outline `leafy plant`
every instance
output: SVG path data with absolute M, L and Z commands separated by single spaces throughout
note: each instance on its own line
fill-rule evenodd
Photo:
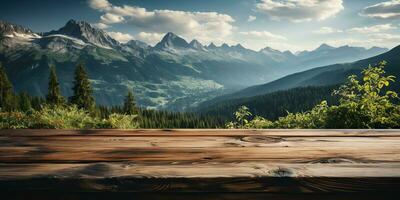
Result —
M 33 114 L 35 121 L 35 125 L 34 123 L 35 128 L 44 128 L 65 129 L 85 129 L 96 128 L 100 121 L 100 120 L 91 116 L 86 110 L 80 109 L 77 106 L 73 105 L 71 106 L 43 106 L 41 110 L 37 111 Z
M 282 117 L 273 122 L 259 117 L 249 121 L 243 120 L 243 109 L 239 109 L 235 114 L 236 118 L 236 122 L 229 122 L 227 125 L 228 128 L 317 128 L 400 128 L 400 106 L 394 103 L 399 100 L 398 95 L 395 91 L 389 90 L 390 83 L 395 82 L 395 76 L 385 76 L 384 68 L 387 63 L 383 61 L 374 67 L 370 66 L 362 71 L 363 79 L 359 79 L 356 75 L 349 76 L 347 82 L 334 91 L 333 95 L 339 95 L 339 105 L 328 106 L 327 102 L 323 101 L 312 109 L 310 111 L 297 113 L 288 113 L 287 117 Z M 250 112 L 245 112 L 246 117 L 252 116 Z
M 33 122 L 31 117 L 22 112 L 1 112 L 0 115 L 0 128 L 3 129 L 22 129 L 29 128 L 31 127 Z
M 251 115 L 252 116 L 251 112 L 250 112 L 248 107 L 244 106 L 241 106 L 234 114 L 236 120 L 235 122 L 231 122 L 225 125 L 229 128 L 245 128 L 248 126 Z
M 126 129 L 133 129 L 138 128 L 137 117 L 137 115 L 129 115 L 121 114 L 113 113 L 115 114 L 111 114 L 108 118 L 103 120 L 102 124 L 102 128 L 107 128 Z

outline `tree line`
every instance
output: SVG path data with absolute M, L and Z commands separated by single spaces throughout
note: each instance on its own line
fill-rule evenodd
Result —
M 209 115 L 217 116 L 227 121 L 234 119 L 233 113 L 241 106 L 246 106 L 253 115 L 260 116 L 272 120 L 276 120 L 280 117 L 286 116 L 288 112 L 301 112 L 309 110 L 325 99 L 330 105 L 334 105 L 338 104 L 338 97 L 330 94 L 339 86 L 334 84 L 333 86 L 312 86 L 295 88 L 287 90 L 274 92 L 268 94 L 252 97 L 243 98 L 227 100 L 212 105 L 207 107 L 203 107 L 199 112 Z

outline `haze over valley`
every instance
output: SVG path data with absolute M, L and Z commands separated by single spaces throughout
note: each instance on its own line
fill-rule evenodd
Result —
M 312 51 L 306 51 L 296 54 L 289 51 L 283 52 L 267 47 L 259 51 L 255 51 L 245 48 L 239 44 L 232 46 L 225 44 L 217 46 L 212 43 L 208 45 L 204 45 L 195 40 L 188 42 L 172 32 L 167 33 L 156 46 L 151 46 L 141 41 L 133 40 L 123 43 L 118 42 L 103 31 L 83 21 L 70 20 L 58 30 L 41 33 L 35 33 L 28 28 L 2 21 L 0 25 L 1 37 L 0 49 L 1 61 L 7 68 L 17 91 L 26 91 L 33 95 L 43 96 L 47 90 L 47 75 L 51 65 L 57 66 L 62 92 L 66 97 L 72 94 L 71 87 L 74 69 L 77 63 L 85 63 L 93 85 L 97 103 L 105 105 L 116 105 L 121 104 L 126 90 L 134 89 L 139 105 L 144 107 L 180 111 L 195 107 L 200 103 L 222 94 L 233 92 L 254 85 L 263 84 L 287 75 L 316 67 L 338 63 L 350 62 L 387 52 L 386 48 L 373 47 L 368 49 L 348 46 L 334 47 L 324 44 Z

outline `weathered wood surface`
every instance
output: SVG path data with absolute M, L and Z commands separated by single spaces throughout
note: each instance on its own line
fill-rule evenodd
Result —
M 0 130 L 0 191 L 37 190 L 81 192 L 85 191 L 106 192 L 110 191 L 129 192 L 246 192 L 310 194 L 350 192 L 386 192 L 397 193 L 400 187 L 400 131 L 396 130 L 226 130 L 136 130 L 132 131 L 98 130 L 75 131 L 71 130 Z

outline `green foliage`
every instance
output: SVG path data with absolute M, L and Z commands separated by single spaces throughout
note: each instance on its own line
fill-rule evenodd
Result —
M 326 113 L 328 108 L 328 104 L 325 100 L 311 110 L 306 112 L 296 113 L 290 113 L 285 117 L 281 117 L 276 121 L 270 124 L 271 125 L 263 128 L 288 128 L 286 129 L 300 128 L 315 129 L 322 128 L 326 125 L 324 125 L 326 117 Z
M 70 97 L 70 103 L 77 105 L 78 108 L 84 109 L 92 112 L 95 108 L 95 103 L 94 98 L 92 95 L 93 91 L 90 83 L 89 78 L 84 68 L 84 64 L 78 64 L 75 74 L 73 90 L 74 95 Z
M 102 123 L 102 128 L 106 128 L 123 129 L 135 129 L 139 126 L 137 122 L 137 115 L 132 115 L 122 114 L 112 113 L 108 118 L 103 120 Z
M 340 96 L 340 105 L 330 107 L 327 112 L 326 127 L 329 128 L 396 128 L 400 126 L 398 116 L 400 113 L 400 106 L 393 103 L 399 98 L 397 92 L 386 89 L 395 81 L 395 76 L 384 76 L 385 73 L 384 68 L 387 62 L 382 62 L 374 67 L 370 66 L 366 69 L 362 71 L 363 76 L 362 80 L 358 80 L 356 76 L 350 76 L 347 83 L 333 93 Z
M 50 69 L 49 81 L 48 86 L 48 93 L 46 96 L 46 102 L 51 105 L 61 105 L 65 104 L 65 100 L 61 93 L 60 88 L 57 77 L 56 72 L 55 66 L 52 66 Z
M 395 91 L 388 90 L 390 83 L 395 82 L 395 76 L 385 76 L 384 68 L 387 62 L 382 62 L 374 67 L 370 66 L 362 71 L 363 78 L 361 79 L 354 75 L 348 77 L 346 84 L 340 86 L 338 90 L 335 90 L 333 94 L 339 96 L 339 105 L 335 105 L 329 106 L 325 100 L 309 111 L 296 113 L 288 113 L 286 117 L 281 117 L 272 123 L 265 119 L 258 117 L 247 123 L 243 126 L 238 126 L 234 128 L 400 128 L 400 105 L 393 103 L 399 100 L 398 95 Z M 235 124 L 239 124 L 244 120 L 236 118 L 236 122 L 230 122 L 227 127 L 230 128 Z
M 62 129 L 86 129 L 97 128 L 98 124 L 102 124 L 100 120 L 91 116 L 86 110 L 80 109 L 75 105 L 71 106 L 44 106 L 41 110 L 34 112 L 33 116 L 35 123 L 35 128 L 41 128 Z
M 19 110 L 24 112 L 28 111 L 32 109 L 31 101 L 29 95 L 25 92 L 21 92 L 18 97 L 19 103 Z
M 226 126 L 228 128 L 238 128 L 242 129 L 243 128 L 247 128 L 249 125 L 249 119 L 250 119 L 252 115 L 250 111 L 249 112 L 249 108 L 245 106 L 241 106 L 234 114 L 236 121 L 234 122 L 228 122 Z
M 6 111 L 10 111 L 15 109 L 15 97 L 13 94 L 13 88 L 12 84 L 9 80 L 4 68 L 0 65 L 0 106 L 1 110 Z
M 160 110 L 155 110 L 139 109 L 139 118 L 140 128 L 220 128 L 224 126 L 225 122 L 224 120 L 219 118 L 216 116 L 205 115 L 201 115 L 196 113 L 172 112 Z
M 4 129 L 27 128 L 43 128 L 66 129 L 82 129 L 105 128 L 130 129 L 138 127 L 138 120 L 137 115 L 133 115 L 137 112 L 136 104 L 132 92 L 128 93 L 123 110 L 125 111 L 120 114 L 116 113 L 108 113 L 104 118 L 95 117 L 94 112 L 102 113 L 104 111 L 110 111 L 107 109 L 95 109 L 94 99 L 92 95 L 92 91 L 88 77 L 81 63 L 77 68 L 75 75 L 75 83 L 73 88 L 74 94 L 70 99 L 72 105 L 66 105 L 64 97 L 62 96 L 54 67 L 51 67 L 49 78 L 49 86 L 45 105 L 45 100 L 39 97 L 31 97 L 25 92 L 15 95 L 12 89 L 12 85 L 2 67 L 0 70 L 0 100 L 1 105 L 0 114 L 0 128 Z M 19 110 L 17 113 L 13 110 Z
M 268 120 L 264 118 L 259 116 L 255 116 L 254 119 L 253 119 L 246 124 L 245 128 L 254 128 L 259 129 L 267 127 L 272 127 L 273 123 L 273 122 Z
M 15 111 L 13 112 L 1 112 L 0 115 L 0 129 L 22 129 L 31 128 L 33 123 L 35 123 L 32 121 L 32 117 L 25 114 L 24 112 Z
M 42 107 L 41 110 L 29 112 L 6 112 L 0 113 L 0 129 L 11 129 L 34 128 L 57 129 L 89 129 L 102 128 L 125 129 L 133 129 L 138 128 L 137 115 L 113 114 L 104 119 L 94 117 L 88 112 L 82 109 L 77 108 L 77 106 L 51 106 L 47 105 Z
M 173 112 L 161 110 L 155 110 L 140 108 L 137 109 L 138 114 L 137 121 L 140 128 L 219 128 L 224 127 L 225 122 L 226 121 L 216 116 L 202 115 L 195 113 Z M 106 118 L 113 113 L 125 114 L 124 108 L 120 106 L 107 107 L 103 106 L 99 106 L 98 111 L 102 118 Z

